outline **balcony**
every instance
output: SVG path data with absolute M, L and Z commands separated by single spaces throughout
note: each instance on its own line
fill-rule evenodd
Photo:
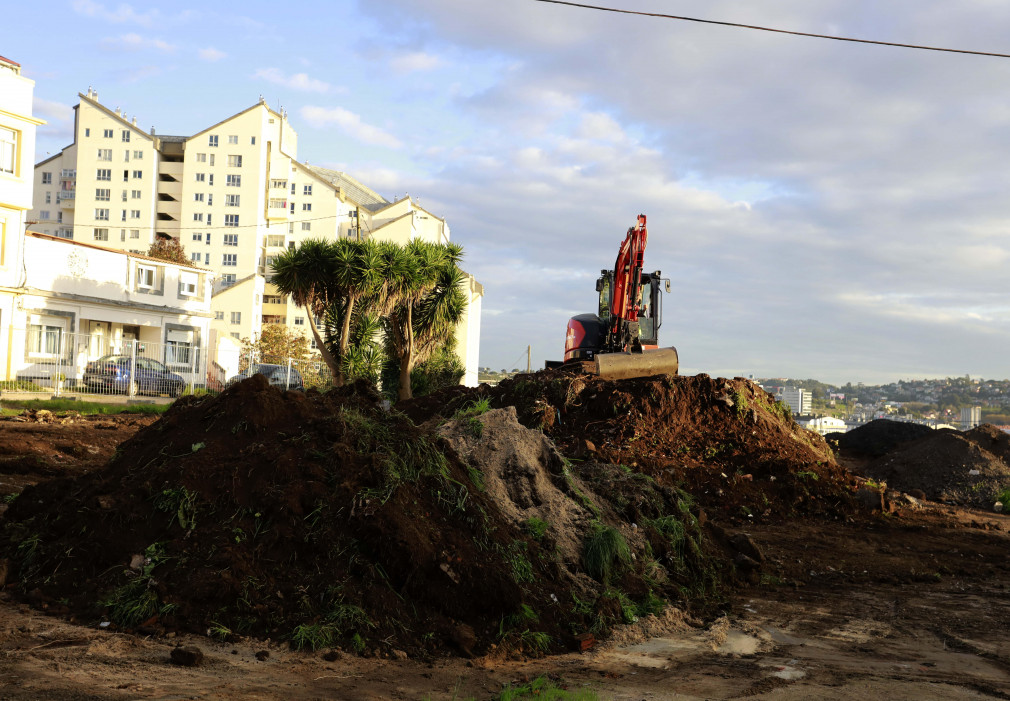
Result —
M 161 160 L 158 165 L 158 171 L 159 179 L 164 179 L 165 175 L 181 182 L 183 175 L 183 169 L 184 163 L 180 161 L 177 162 Z
M 75 199 L 76 193 L 72 189 L 67 191 L 57 191 L 57 200 L 61 209 L 75 209 Z
M 278 324 L 285 325 L 287 320 L 285 316 L 273 315 L 262 315 L 262 324 Z
M 266 217 L 268 221 L 287 221 L 289 217 L 289 212 L 287 200 L 277 199 L 270 199 L 268 202 L 267 212 Z

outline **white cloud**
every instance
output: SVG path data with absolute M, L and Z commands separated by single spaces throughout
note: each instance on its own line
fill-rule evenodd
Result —
M 169 22 L 174 23 L 186 22 L 199 14 L 195 11 L 187 10 L 170 17 L 165 17 L 159 10 L 137 11 L 129 4 L 121 3 L 112 8 L 92 0 L 73 0 L 71 7 L 77 14 L 87 17 L 103 20 L 114 24 L 131 23 L 146 27 L 162 25 Z
M 176 50 L 176 46 L 165 41 L 157 38 L 144 37 L 135 33 L 130 33 L 104 39 L 101 44 L 111 48 L 128 51 L 137 51 L 147 49 L 154 49 L 166 52 L 172 52 Z
M 198 50 L 198 57 L 205 61 L 212 62 L 218 61 L 228 56 L 224 52 L 212 47 L 210 47 Z
M 423 52 L 411 52 L 393 58 L 390 62 L 391 67 L 396 73 L 405 74 L 432 70 L 440 66 L 443 62 L 439 57 Z
M 400 149 L 403 145 L 401 141 L 381 128 L 364 123 L 358 115 L 340 107 L 328 108 L 316 106 L 305 106 L 300 111 L 301 116 L 311 125 L 318 128 L 324 128 L 334 124 L 348 135 L 364 143 L 394 149 Z
M 72 138 L 74 114 L 71 106 L 58 102 L 46 100 L 38 97 L 33 97 L 33 114 L 45 120 L 47 124 L 39 127 L 40 137 L 67 139 Z
M 306 73 L 301 73 L 286 75 L 280 69 L 274 68 L 258 69 L 253 77 L 265 80 L 270 83 L 286 87 L 297 91 L 308 92 L 326 93 L 332 90 L 333 86 L 321 80 L 309 77 Z

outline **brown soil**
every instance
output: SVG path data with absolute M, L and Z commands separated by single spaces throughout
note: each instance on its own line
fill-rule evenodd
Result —
M 402 407 L 421 427 L 381 410 L 378 398 L 360 386 L 325 395 L 281 393 L 253 379 L 214 399 L 181 401 L 161 420 L 125 442 L 105 470 L 90 463 L 66 475 L 35 471 L 0 523 L 0 698 L 495 698 L 504 684 L 547 674 L 608 699 L 725 698 L 1007 698 L 1010 694 L 1010 655 L 1002 635 L 1009 622 L 1006 517 L 888 495 L 885 512 L 860 512 L 855 495 L 859 482 L 840 468 L 822 440 L 784 419 L 766 395 L 744 379 L 656 378 L 612 383 L 570 370 L 516 379 L 496 389 L 459 390 Z M 635 557 L 605 582 L 588 574 L 580 546 L 599 523 L 621 532 Z M 554 653 L 593 630 L 598 644 L 588 652 L 521 661 L 515 656 L 533 652 L 522 630 L 547 633 Z M 156 616 L 100 627 L 116 613 L 116 594 L 143 592 L 159 610 Z M 335 629 L 335 642 L 315 652 L 291 650 L 294 629 L 329 625 Z M 185 669 L 168 662 L 179 643 L 204 651 L 203 665 Z M 440 423 L 483 396 L 502 410 Z M 646 605 L 655 597 L 679 604 L 656 619 Z M 994 456 L 1002 444 L 996 434 L 973 438 Z M 52 424 L 51 448 L 78 424 Z M 352 653 L 354 634 L 365 642 L 364 657 Z M 629 610 L 641 620 L 622 627 Z

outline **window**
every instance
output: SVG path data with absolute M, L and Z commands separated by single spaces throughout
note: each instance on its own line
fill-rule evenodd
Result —
M 228 167 L 242 167 L 242 155 L 228 155 Z
M 230 336 L 236 339 L 240 339 L 240 334 L 237 332 L 233 332 L 229 334 L 231 335 Z
M 225 227 L 239 227 L 239 215 L 225 215 Z
M 55 356 L 60 353 L 62 345 L 62 337 L 64 330 L 61 326 L 43 323 L 29 325 L 27 347 L 29 354 L 34 355 L 44 355 Z
M 191 253 L 191 262 L 193 262 L 199 264 L 201 260 L 202 256 L 202 254 L 198 252 L 194 253 Z
M 213 193 L 209 193 L 211 194 L 208 194 L 207 199 L 208 205 L 213 205 Z
M 44 193 L 45 197 L 45 204 L 51 204 L 51 192 L 47 191 Z
M 206 180 L 206 175 L 203 173 L 196 173 L 195 176 L 195 181 L 198 182 L 205 182 Z
M 109 241 L 108 229 L 106 228 L 93 228 L 93 236 L 95 241 Z
M 214 178 L 213 174 L 210 174 L 209 177 L 208 183 L 209 185 L 213 185 L 214 183 Z
M 293 214 L 295 210 L 295 204 L 296 203 L 292 202 L 290 204 L 290 212 Z
M 210 154 L 209 159 L 209 165 L 214 167 L 215 163 L 215 154 Z
M 231 314 L 231 324 L 241 324 L 241 312 L 234 312 L 234 310 Z
M 188 339 L 188 334 L 169 330 L 165 345 L 165 365 L 184 366 L 190 365 L 191 361 L 190 351 L 191 349 L 191 344 Z M 192 295 L 183 295 L 180 291 L 180 296 L 194 296 Z M 173 337 L 173 335 L 178 335 L 179 339 Z M 185 336 L 185 340 L 180 339 Z
M 127 210 L 123 209 L 125 210 L 121 210 L 121 221 L 126 221 L 127 219 Z M 125 229 L 123 232 L 123 238 L 125 241 Z
M 188 272 L 180 272 L 180 285 L 179 294 L 183 296 L 193 296 L 197 295 L 198 277 L 197 273 Z
M 57 221 L 58 223 L 62 223 L 63 219 L 63 212 L 58 210 L 57 215 Z
M 284 300 L 283 296 L 277 295 L 264 295 L 263 302 L 265 304 L 283 304 Z
M 227 206 L 231 206 L 236 207 L 240 205 L 240 196 L 236 194 L 237 195 L 226 195 L 225 204 Z
M 154 288 L 157 275 L 157 270 L 154 266 L 142 265 L 137 265 L 136 288 L 144 290 L 150 290 Z
M 233 285 L 236 281 L 236 274 L 222 274 L 222 282 L 223 286 L 227 287 Z
M 121 198 L 124 203 L 128 199 L 126 190 L 122 190 L 121 193 Z
M 309 185 L 305 185 L 303 188 L 303 194 L 307 196 L 311 196 L 312 194 L 312 186 L 310 183 Z
M 131 172 L 134 179 L 142 179 L 142 171 L 140 170 L 135 170 Z
M 130 142 L 131 134 L 132 133 L 128 130 L 122 130 L 122 135 L 121 133 L 122 141 L 123 142 Z
M 113 138 L 113 130 L 111 129 L 106 129 L 104 130 L 103 131 L 103 137 L 106 138 Z
M 85 131 L 85 137 L 89 137 L 90 135 L 90 128 L 86 128 Z
M 238 136 L 236 135 L 229 135 L 228 138 L 228 143 L 231 144 L 237 144 L 238 142 Z
M 303 203 L 302 206 L 302 211 L 311 211 L 312 207 L 312 203 Z
M 142 160 L 143 158 L 143 151 L 139 150 L 134 150 L 133 153 L 133 158 L 136 160 Z
M 255 145 L 256 143 L 256 138 L 257 137 L 253 136 L 251 138 L 251 145 Z
M 267 247 L 284 247 L 285 243 L 285 237 L 282 235 L 268 235 L 266 238 L 266 243 Z
M 203 238 L 203 234 L 201 233 L 196 233 L 192 234 L 192 241 L 202 242 Z
M 110 209 L 102 209 L 98 208 L 100 209 L 95 209 L 95 221 L 108 221 Z
M 293 194 L 292 195 L 296 194 L 296 185 L 293 181 L 291 184 L 291 187 L 290 194 Z
M 204 257 L 204 264 L 209 266 L 210 262 L 210 254 L 205 252 Z
M 96 201 L 110 201 L 111 191 L 110 189 L 100 189 L 96 189 Z
M 130 218 L 133 219 L 139 219 L 141 215 L 141 214 L 140 210 L 130 210 Z
M 232 186 L 237 187 L 241 186 L 241 175 L 230 175 L 232 174 L 226 176 L 226 186 Z
M 212 223 L 212 215 L 213 214 L 209 213 L 207 215 L 207 223 L 209 227 Z
M 224 318 L 224 312 L 222 311 L 215 311 L 215 320 L 223 320 Z
M 299 326 L 303 326 L 305 321 L 305 317 L 295 317 L 294 322 L 295 325 Z
M 43 172 L 42 175 L 42 181 L 41 181 L 43 185 L 52 184 L 52 172 Z
M 126 232 L 125 228 L 120 230 L 121 234 L 121 241 L 125 242 L 126 240 Z
M 218 145 L 218 136 L 216 135 L 209 135 L 208 145 L 211 147 L 217 147 Z
M 133 239 L 139 239 L 140 237 L 140 231 L 135 229 L 134 230 L 130 230 L 130 238 Z
M 274 209 L 287 209 L 287 201 L 280 199 L 269 199 L 269 208 Z
M 208 245 L 211 243 L 211 233 L 208 232 L 206 235 L 206 241 Z
M 98 161 L 112 161 L 112 149 L 98 149 Z
M 134 199 L 140 199 L 142 196 L 142 191 L 140 190 L 132 190 L 131 193 L 131 198 Z
M 287 189 L 287 180 L 271 180 L 271 188 L 280 189 Z
M 194 213 L 193 215 L 193 219 L 194 221 L 203 222 L 204 220 L 204 214 L 202 213 Z
M 101 181 L 111 181 L 111 169 L 98 169 L 97 171 L 96 180 Z
M 40 210 L 40 220 L 49 220 L 50 218 L 50 212 L 47 210 Z
M 223 245 L 228 246 L 238 246 L 238 234 L 223 234 Z
M 207 154 L 203 153 L 197 153 L 196 156 L 196 162 L 201 163 L 205 163 L 207 159 Z
M 127 150 L 124 153 L 124 162 L 129 162 L 130 160 L 130 152 L 131 151 Z
M 223 254 L 222 265 L 225 267 L 237 267 L 237 254 Z
M 129 178 L 129 170 L 124 170 L 123 173 L 123 180 L 124 182 L 128 182 Z
M 203 202 L 205 201 L 205 197 L 204 193 L 195 193 L 194 196 L 194 201 L 199 202 Z

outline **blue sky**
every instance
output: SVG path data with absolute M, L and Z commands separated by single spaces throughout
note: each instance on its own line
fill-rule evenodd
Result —
M 810 377 L 837 382 L 962 375 L 1010 378 L 1006 350 L 1010 344 L 1010 197 L 1010 115 L 1003 89 L 1010 81 L 1010 60 L 859 45 L 580 10 L 524 0 L 389 0 L 277 3 L 124 3 L 72 0 L 30 10 L 26 3 L 7 9 L 0 33 L 0 54 L 17 61 L 36 83 L 36 113 L 50 122 L 39 133 L 38 161 L 70 142 L 71 106 L 92 85 L 102 101 L 161 133 L 192 134 L 264 98 L 286 109 L 299 135 L 299 159 L 351 172 L 387 197 L 409 193 L 450 222 L 454 239 L 466 246 L 466 266 L 486 286 L 480 364 L 498 368 L 516 365 L 530 343 L 535 364 L 561 356 L 567 318 L 595 308 L 594 278 L 613 262 L 619 242 L 640 211 L 649 215 L 650 240 L 645 264 L 672 278 L 660 341 L 678 346 L 684 373 Z M 985 1 L 895 0 L 891 2 L 771 0 L 752 6 L 725 0 L 621 0 L 622 7 L 812 32 L 1010 53 L 1010 5 Z

